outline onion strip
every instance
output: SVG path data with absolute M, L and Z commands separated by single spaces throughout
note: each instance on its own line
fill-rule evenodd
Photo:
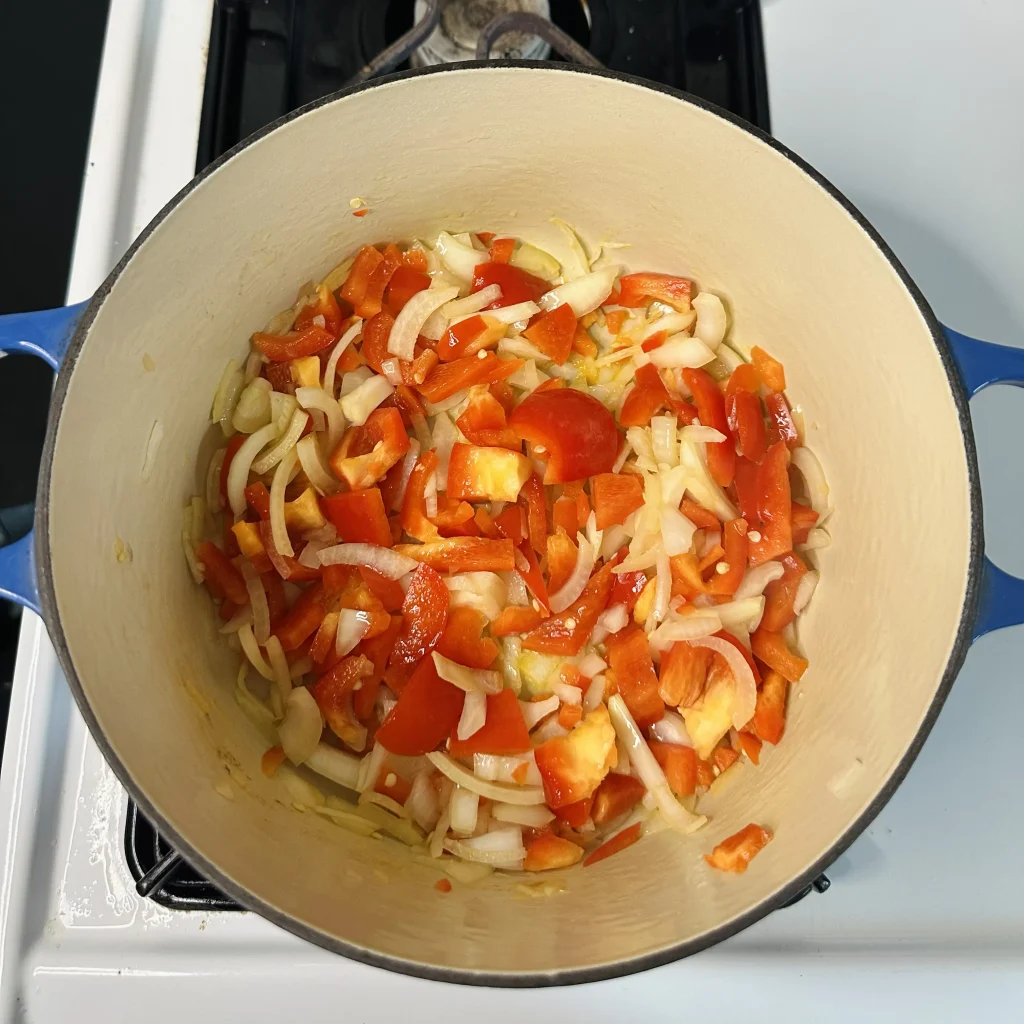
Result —
M 353 565 L 363 565 L 374 570 L 391 579 L 397 579 L 416 569 L 419 563 L 391 549 L 376 545 L 361 543 L 344 543 L 320 550 L 320 565 L 348 564 Z
M 550 595 L 550 605 L 553 612 L 558 613 L 569 607 L 579 598 L 586 586 L 595 563 L 595 554 L 594 549 L 582 533 L 577 533 L 578 548 L 577 559 L 572 573 L 560 589 L 554 593 Z
M 308 410 L 318 410 L 324 413 L 328 421 L 327 440 L 328 450 L 332 452 L 340 441 L 345 429 L 345 419 L 340 404 L 322 388 L 316 387 L 301 387 L 296 389 L 295 396 L 300 406 Z
M 388 342 L 388 353 L 410 362 L 414 357 L 416 340 L 427 318 L 437 309 L 458 296 L 458 289 L 454 287 L 432 287 L 414 294 L 399 313 L 392 328 Z
M 309 419 L 308 413 L 296 408 L 292 415 L 287 428 L 278 441 L 263 455 L 252 463 L 252 471 L 259 475 L 263 475 L 279 464 L 298 442 Z
M 543 788 L 538 786 L 516 786 L 483 780 L 445 754 L 439 751 L 431 751 L 425 755 L 439 771 L 457 785 L 474 792 L 493 801 L 525 806 L 545 803 Z
M 357 318 L 333 348 L 324 371 L 323 384 L 323 389 L 330 397 L 334 397 L 336 371 L 339 360 L 347 348 L 362 332 L 363 322 L 362 318 Z
M 260 645 L 265 645 L 270 635 L 270 620 L 268 600 L 262 579 L 248 559 L 243 559 L 241 563 L 241 571 L 247 588 L 252 615 L 253 633 L 256 643 Z
M 327 495 L 335 493 L 340 485 L 325 463 L 316 436 L 311 434 L 300 439 L 295 447 L 298 459 L 303 471 L 317 490 L 322 494 Z
M 230 508 L 236 517 L 241 516 L 246 506 L 244 492 L 253 462 L 260 451 L 268 444 L 276 439 L 278 435 L 277 427 L 271 423 L 250 435 L 237 451 L 230 465 L 227 483 L 227 491 Z
M 434 650 L 431 655 L 439 677 L 469 694 L 477 692 L 485 694 L 497 694 L 503 689 L 502 676 L 498 671 L 474 669 L 461 665 L 445 657 Z
M 238 629 L 237 633 L 244 653 L 251 664 L 262 677 L 270 681 L 274 681 L 274 671 L 264 658 L 256 641 L 250 625 L 244 624 Z
M 737 729 L 743 729 L 754 715 L 757 697 L 756 683 L 751 669 L 745 658 L 733 644 L 719 637 L 710 636 L 689 641 L 691 646 L 707 648 L 719 654 L 725 659 L 732 674 L 736 685 L 732 719 L 733 726 Z
M 287 529 L 284 509 L 286 489 L 297 460 L 297 454 L 293 446 L 277 465 L 270 489 L 270 519 L 273 544 L 278 554 L 288 557 L 294 557 L 294 550 Z M 307 415 L 302 413 L 303 418 Z

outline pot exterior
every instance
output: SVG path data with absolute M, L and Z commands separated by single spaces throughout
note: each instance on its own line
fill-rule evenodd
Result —
M 190 186 L 146 231 L 91 305 L 76 336 L 55 397 L 39 534 L 44 609 L 69 682 L 105 754 L 142 807 L 189 859 L 242 902 L 294 932 L 356 959 L 445 980 L 514 985 L 585 981 L 649 967 L 698 950 L 755 921 L 806 885 L 871 819 L 907 770 L 966 652 L 980 550 L 980 507 L 966 405 L 934 319 L 898 264 L 843 199 L 769 140 L 685 98 L 629 79 L 554 65 L 495 65 L 402 75 L 316 105 L 245 145 Z M 390 843 L 352 836 L 311 811 L 297 812 L 295 794 L 258 770 L 267 743 L 233 698 L 238 660 L 218 639 L 208 598 L 191 582 L 181 550 L 181 508 L 205 484 L 194 460 L 208 422 L 210 401 L 227 359 L 244 356 L 247 336 L 362 243 L 430 237 L 440 229 L 507 231 L 564 254 L 553 216 L 570 221 L 589 242 L 630 242 L 611 253 L 628 267 L 688 273 L 727 301 L 733 341 L 744 350 L 761 343 L 787 365 L 788 386 L 832 487 L 834 547 L 818 553 L 822 579 L 800 635 L 812 667 L 791 694 L 786 739 L 755 768 L 744 762 L 701 805 L 712 821 L 691 838 L 663 832 L 592 868 L 550 874 L 551 896 L 502 874 L 442 897 L 432 887 L 441 872 Z M 700 855 L 751 820 L 769 826 L 777 836 L 742 877 L 712 872 Z M 349 199 L 363 198 L 370 215 L 352 218 Z

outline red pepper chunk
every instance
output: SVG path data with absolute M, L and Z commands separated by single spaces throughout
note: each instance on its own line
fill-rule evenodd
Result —
M 478 265 L 475 269 L 471 292 L 477 292 L 492 284 L 498 284 L 502 291 L 502 298 L 489 305 L 486 309 L 491 309 L 518 304 L 527 301 L 536 301 L 551 288 L 548 282 L 508 263 L 488 262 Z
M 442 362 L 450 362 L 460 358 L 474 355 L 481 350 L 495 347 L 498 341 L 505 333 L 506 325 L 493 318 L 475 314 L 452 325 L 444 336 L 436 344 L 436 354 Z
M 392 545 L 391 532 L 380 489 L 376 486 L 322 497 L 320 503 L 326 517 L 335 527 L 342 542 L 351 543 L 367 543 L 387 547 Z
M 626 397 L 619 414 L 619 423 L 621 427 L 638 426 L 647 426 L 653 416 L 671 404 L 670 396 L 655 364 L 648 363 L 638 368 L 634 380 L 634 386 Z
M 760 626 L 770 631 L 779 632 L 795 619 L 794 602 L 801 578 L 807 573 L 807 567 L 800 557 L 792 552 L 783 556 L 780 560 L 784 568 L 784 573 L 782 577 L 769 583 L 764 589 L 765 605 Z
M 341 288 L 341 296 L 354 307 L 359 306 L 365 297 L 372 275 L 384 260 L 383 255 L 374 247 L 366 244 L 358 252 L 347 277 Z
M 503 637 L 514 634 L 527 632 L 539 626 L 543 619 L 542 613 L 531 607 L 523 607 L 511 606 L 502 610 L 499 614 L 491 623 L 491 632 L 494 637 Z
M 404 264 L 395 269 L 390 279 L 386 293 L 386 302 L 391 312 L 397 314 L 415 294 L 427 289 L 430 284 L 430 276 Z
M 476 753 L 506 756 L 523 753 L 531 749 L 530 737 L 515 692 L 510 689 L 504 689 L 497 694 L 488 695 L 485 723 L 476 733 L 464 740 L 459 740 L 454 728 L 449 739 L 449 755 L 456 758 L 469 757 Z
M 508 428 L 506 411 L 496 397 L 488 391 L 481 388 L 472 390 L 469 399 L 469 403 L 456 422 L 459 428 L 469 441 L 475 445 L 503 447 L 519 452 L 521 448 L 521 442 L 513 431 Z
M 519 545 L 519 552 L 525 562 L 525 568 L 520 560 L 516 558 L 517 568 L 533 598 L 541 605 L 544 615 L 550 614 L 550 603 L 548 591 L 535 554 L 531 546 L 524 542 Z
M 383 374 L 382 362 L 391 357 L 387 349 L 388 342 L 395 320 L 393 315 L 388 310 L 382 310 L 366 321 L 363 329 L 361 347 L 362 355 L 368 365 L 378 373 Z
M 641 800 L 647 791 L 644 783 L 632 776 L 611 772 L 604 779 L 594 794 L 591 813 L 595 825 L 600 826 L 612 821 L 629 811 Z
M 539 626 L 523 638 L 523 649 L 545 653 L 571 656 L 579 653 L 589 638 L 600 615 L 607 605 L 613 582 L 612 564 L 608 563 L 592 576 L 580 597 L 567 609 L 544 620 Z
M 465 606 L 456 606 L 449 609 L 448 621 L 435 650 L 443 656 L 457 663 L 476 669 L 488 669 L 498 656 L 498 648 L 493 639 L 482 635 L 488 619 L 480 610 Z
M 594 476 L 591 482 L 591 493 L 593 497 L 597 529 L 602 530 L 612 525 L 623 523 L 630 514 L 643 506 L 644 502 L 643 482 L 638 475 L 631 473 L 605 473 Z
M 510 540 L 496 540 L 472 536 L 457 536 L 427 543 L 396 545 L 395 550 L 440 572 L 456 573 L 476 570 L 509 571 L 515 568 L 514 548 Z
M 614 582 L 609 599 L 609 608 L 622 603 L 628 612 L 632 611 L 648 581 L 648 576 L 644 571 L 639 570 L 631 572 L 616 574 Z
M 344 317 L 333 293 L 324 283 L 317 287 L 317 302 L 305 305 L 295 318 L 294 330 L 300 331 L 311 325 L 314 318 L 319 315 L 324 317 L 324 325 L 326 330 L 336 338 L 340 337 Z
M 588 855 L 583 862 L 584 867 L 590 866 L 603 860 L 623 850 L 636 843 L 640 837 L 642 823 L 638 821 L 619 832 L 608 840 L 601 846 Z
M 510 263 L 515 247 L 515 239 L 510 237 L 494 238 L 489 244 L 489 261 L 497 263 Z
M 808 668 L 808 661 L 791 651 L 781 633 L 766 630 L 762 625 L 750 636 L 752 654 L 790 682 L 797 682 Z
M 567 483 L 611 471 L 619 450 L 620 436 L 612 415 L 600 401 L 575 389 L 564 388 L 531 394 L 513 411 L 508 423 L 519 436 L 534 445 L 543 447 L 549 455 L 544 478 L 544 484 Z
M 448 590 L 438 573 L 426 565 L 421 564 L 414 573 L 402 607 L 403 624 L 389 660 L 391 665 L 412 664 L 426 658 L 438 643 L 447 623 L 449 599 Z
M 789 683 L 782 674 L 773 670 L 768 672 L 758 693 L 752 725 L 754 733 L 761 740 L 776 745 L 780 742 L 784 733 L 785 723 L 786 700 Z
M 365 566 L 360 566 L 358 570 L 371 594 L 379 601 L 384 609 L 389 612 L 394 612 L 400 609 L 404 601 L 405 593 L 397 581 L 384 576 L 372 568 Z
M 362 426 L 349 429 L 330 459 L 330 464 L 333 471 L 354 489 L 370 487 L 378 482 L 409 450 L 409 440 L 399 410 L 393 407 L 374 409 Z
M 321 583 L 316 583 L 303 591 L 276 630 L 276 634 L 285 652 L 295 650 L 316 631 L 323 619 L 326 611 L 324 589 Z
M 582 828 L 590 814 L 593 803 L 593 794 L 573 803 L 553 809 L 557 818 L 573 828 Z
M 615 675 L 619 692 L 640 729 L 646 728 L 663 718 L 665 707 L 659 693 L 659 684 L 654 668 L 647 637 L 639 627 L 630 626 L 609 637 L 606 642 L 609 665 Z
M 740 391 L 733 394 L 727 394 L 725 400 L 727 419 L 731 429 L 738 439 L 739 454 L 758 464 L 762 460 L 767 448 L 767 437 L 760 402 L 756 394 Z
M 433 369 L 418 389 L 431 403 L 438 403 L 475 384 L 488 384 L 497 383 L 512 375 L 525 363 L 522 359 L 504 360 L 487 351 L 484 359 L 469 355 L 447 363 L 441 363 Z
M 664 773 L 672 791 L 678 798 L 684 798 L 693 794 L 698 783 L 698 769 L 696 752 L 693 748 L 664 742 L 650 741 L 649 746 Z
M 705 855 L 706 862 L 714 868 L 739 874 L 744 873 L 753 857 L 770 842 L 773 837 L 772 832 L 762 826 L 750 823 L 738 832 L 719 843 L 710 854 Z
M 794 501 L 791 505 L 792 538 L 794 545 L 806 542 L 810 531 L 817 523 L 820 515 L 812 509 Z
M 438 676 L 432 658 L 425 656 L 402 689 L 397 702 L 376 734 L 376 740 L 391 753 L 402 756 L 419 756 L 433 750 L 447 738 L 456 726 L 461 716 L 465 693 Z
M 558 364 L 563 364 L 571 353 L 576 333 L 577 319 L 572 307 L 566 302 L 542 314 L 533 321 L 523 333 L 525 338 Z
M 782 364 L 758 346 L 754 346 L 751 352 L 753 363 L 765 387 L 772 392 L 784 392 L 786 385 L 785 372 Z
M 436 470 L 439 460 L 435 451 L 429 450 L 420 455 L 408 481 L 401 511 L 402 528 L 412 536 L 423 542 L 440 540 L 440 535 L 436 526 L 427 518 L 426 509 L 425 489 L 429 480 Z
M 785 442 L 779 441 L 769 449 L 757 471 L 757 482 L 756 487 L 760 540 L 749 544 L 749 561 L 751 566 L 756 566 L 789 552 L 792 548 L 791 495 L 788 471 L 789 455 Z M 743 508 L 744 516 L 750 510 Z M 741 506 L 745 503 L 740 494 Z
M 457 443 L 453 447 L 450 455 L 447 482 L 447 493 L 451 498 L 473 502 L 480 501 L 516 501 L 523 484 L 530 478 L 532 471 L 530 461 L 519 452 L 500 447 L 489 447 Z
M 704 369 L 684 368 L 681 372 L 684 380 L 693 394 L 702 424 L 713 428 L 725 435 L 726 441 L 709 443 L 706 448 L 708 468 L 712 476 L 720 486 L 725 487 L 732 482 L 735 470 L 736 453 L 726 413 L 724 399 L 713 378 Z
M 311 693 L 332 732 L 345 742 L 365 733 L 357 724 L 353 707 L 352 694 L 357 683 L 373 674 L 373 666 L 370 660 L 362 655 L 354 655 L 344 659 L 319 678 L 310 688 Z
M 690 308 L 691 280 L 662 273 L 647 272 L 625 275 L 620 280 L 620 291 L 617 301 L 619 305 L 634 308 L 647 305 L 654 300 L 660 301 L 682 312 Z
M 766 396 L 765 403 L 771 423 L 771 433 L 773 440 L 782 440 L 790 450 L 800 446 L 800 437 L 784 395 L 780 393 L 771 393 Z
M 578 862 L 583 857 L 583 849 L 572 841 L 550 833 L 540 834 L 527 844 L 523 870 L 532 872 L 570 867 Z
M 521 498 L 526 500 L 527 508 L 527 528 L 530 544 L 534 551 L 544 555 L 546 551 L 547 527 L 547 501 L 543 486 L 539 477 L 534 472 L 521 489 Z
M 723 574 L 715 572 L 706 585 L 707 593 L 714 595 L 734 595 L 746 572 L 748 543 L 747 539 L 748 525 L 745 519 L 737 518 L 726 523 L 723 532 L 724 560 L 729 569 Z
M 249 602 L 248 592 L 243 576 L 216 545 L 208 541 L 200 544 L 196 549 L 196 556 L 204 567 L 204 579 L 214 596 L 220 597 L 225 596 L 239 607 Z
M 326 329 L 313 324 L 303 330 L 282 336 L 258 332 L 254 333 L 252 337 L 253 344 L 272 362 L 278 363 L 305 356 L 314 355 L 334 341 L 335 337 Z

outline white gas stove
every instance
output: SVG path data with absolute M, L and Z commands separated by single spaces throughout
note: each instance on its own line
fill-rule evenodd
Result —
M 1024 884 L 1019 855 L 1024 834 L 1020 797 L 1024 784 L 1016 727 L 1024 718 L 1024 630 L 1008 630 L 984 639 L 973 649 L 934 732 L 904 785 L 872 826 L 828 871 L 833 885 L 703 954 L 641 975 L 577 988 L 516 991 L 463 988 L 398 976 L 344 960 L 294 938 L 250 913 L 169 911 L 136 895 L 123 850 L 126 799 L 77 713 L 40 620 L 25 614 L 0 789 L 7 839 L 0 853 L 0 1016 L 31 1022 L 233 1020 L 250 1022 L 325 1019 L 432 1022 L 485 1016 L 489 1021 L 722 1019 L 736 1014 L 763 1022 L 957 1021 L 1019 1018 L 1024 986 Z M 1018 114 L 1024 79 L 1017 42 L 1024 32 L 1024 11 L 1015 0 L 762 0 L 774 133 L 844 189 L 893 245 L 946 324 L 988 340 L 1024 345 L 1024 203 L 1024 123 Z M 193 172 L 212 0 L 112 0 L 68 300 L 88 298 L 142 227 Z M 1017 456 L 1024 412 L 1009 389 L 993 389 L 974 403 L 991 555 L 1006 569 L 1024 574 L 1024 545 L 1015 513 L 1024 503 L 1024 462 Z

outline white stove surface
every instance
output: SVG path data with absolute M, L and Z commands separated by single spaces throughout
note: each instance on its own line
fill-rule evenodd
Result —
M 595 1021 L 705 1019 L 737 1012 L 767 1022 L 949 1021 L 1016 1018 L 1024 988 L 1024 883 L 1020 869 L 1023 775 L 1014 726 L 1024 719 L 1023 630 L 985 637 L 972 651 L 937 727 L 907 780 L 874 824 L 828 872 L 834 885 L 695 958 L 626 979 L 568 989 L 517 991 L 462 988 L 391 975 L 320 951 L 250 914 L 167 911 L 137 896 L 122 852 L 126 799 L 77 714 L 40 620 L 25 615 L 0 790 L 7 842 L 0 850 L 0 1017 L 6 1021 L 181 1021 L 185 1014 L 252 1022 L 310 1019 L 445 1021 L 484 1014 L 495 1024 L 526 1019 Z M 1023 208 L 1017 192 L 1024 175 L 1024 127 L 1013 101 L 1024 94 L 1024 68 L 1017 58 L 1024 13 L 1014 0 L 763 0 L 774 132 L 844 189 L 890 241 L 947 324 L 1007 344 L 1024 344 Z M 68 300 L 86 299 L 152 215 L 192 175 L 212 0 L 113 0 Z M 974 402 L 991 553 L 1005 568 L 1024 573 L 1024 546 L 1014 514 L 1024 498 L 1024 474 L 1015 444 L 1024 420 L 1008 389 L 997 389 Z

